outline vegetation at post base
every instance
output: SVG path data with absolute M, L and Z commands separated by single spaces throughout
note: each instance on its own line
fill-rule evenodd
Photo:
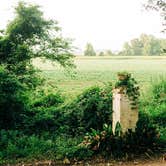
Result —
M 165 140 L 165 117 L 163 117 L 165 109 L 164 105 L 166 105 L 165 100 L 161 100 L 162 96 L 158 95 L 159 94 L 165 93 L 165 81 L 163 80 L 157 84 L 153 85 L 152 92 L 158 96 L 153 98 L 146 105 L 142 102 L 140 106 L 139 120 L 137 124 L 135 132 L 130 130 L 124 134 L 117 128 L 115 134 L 112 133 L 112 104 L 112 85 L 108 84 L 102 87 L 95 86 L 86 90 L 79 95 L 72 101 L 66 103 L 64 97 L 59 92 L 53 94 L 49 93 L 39 92 L 38 96 L 39 97 L 30 101 L 29 106 L 23 114 L 23 116 L 20 127 L 19 126 L 20 121 L 17 121 L 17 127 L 8 129 L 1 128 L 0 145 L 1 149 L 0 154 L 1 163 L 4 163 L 18 159 L 35 159 L 33 158 L 42 159 L 53 159 L 62 160 L 66 158 L 72 161 L 74 158 L 78 160 L 89 159 L 95 155 L 101 155 L 104 157 L 125 157 L 127 153 L 129 157 L 134 154 L 151 153 L 148 155 L 164 151 Z M 157 109 L 161 111 L 156 114 L 150 109 Z M 161 101 L 162 105 L 157 107 L 158 101 Z M 158 119 L 162 117 L 162 121 Z
M 121 157 L 126 155 L 126 152 L 128 155 L 135 154 L 139 154 L 147 151 L 148 148 L 152 150 L 156 150 L 157 146 L 157 141 L 159 136 L 159 132 L 158 132 L 156 127 L 145 113 L 140 113 L 139 117 L 139 121 L 137 122 L 136 131 L 134 132 L 130 130 L 122 135 L 118 128 L 116 128 L 115 133 L 116 134 L 113 134 L 111 125 L 104 124 L 102 130 L 98 130 L 92 129 L 91 132 L 87 133 L 83 141 L 79 146 L 86 147 L 91 150 L 96 154 L 100 154 L 108 157 L 111 156 L 117 157 Z
M 36 160 L 45 159 L 62 160 L 66 158 L 70 160 L 80 160 L 89 159 L 95 155 L 100 155 L 110 157 L 121 157 L 127 154 L 139 154 L 145 152 L 159 152 L 165 150 L 166 140 L 166 116 L 165 118 L 166 102 L 165 98 L 166 92 L 166 83 L 165 79 L 161 80 L 157 83 L 152 85 L 150 100 L 141 100 L 139 109 L 140 111 L 139 120 L 137 124 L 135 132 L 130 130 L 122 135 L 119 128 L 113 135 L 112 130 L 112 93 L 113 87 L 111 83 L 104 85 L 96 85 L 85 90 L 73 99 L 69 100 L 59 91 L 47 86 L 39 73 L 31 63 L 34 58 L 48 59 L 59 62 L 63 67 L 74 67 L 71 53 L 72 49 L 69 41 L 61 37 L 59 33 L 60 29 L 55 21 L 51 20 L 45 20 L 39 7 L 21 2 L 16 8 L 16 18 L 8 24 L 7 29 L 0 33 L 0 164 L 4 164 L 16 162 L 19 160 Z M 126 79 L 119 82 L 115 85 L 116 87 L 127 86 L 128 88 L 127 94 L 137 101 L 139 96 L 138 87 L 134 79 L 128 73 L 124 74 Z

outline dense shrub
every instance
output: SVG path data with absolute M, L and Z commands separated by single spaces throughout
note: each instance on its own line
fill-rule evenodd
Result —
M 66 125 L 70 127 L 69 129 L 69 133 L 73 135 L 79 134 L 80 132 L 84 133 L 88 131 L 90 131 L 91 128 L 96 129 L 102 129 L 103 124 L 106 123 L 111 123 L 112 115 L 112 86 L 109 84 L 102 88 L 96 86 L 90 88 L 86 90 L 75 99 L 75 101 L 66 106 Z
M 162 102 L 165 102 L 166 104 L 166 79 L 163 78 L 159 78 L 161 79 L 154 81 L 156 82 L 152 84 L 152 97 L 156 103 L 157 101 L 158 103 L 158 104 Z
M 159 135 L 164 142 L 165 140 L 165 112 L 166 104 L 161 95 L 157 95 L 143 107 L 141 104 L 139 119 L 135 132 L 129 131 L 122 135 L 120 131 L 115 132 L 115 134 L 112 133 L 112 88 L 111 84 L 101 87 L 95 86 L 88 89 L 79 95 L 76 99 L 71 102 L 66 104 L 62 95 L 58 92 L 54 93 L 50 92 L 33 92 L 37 95 L 26 96 L 27 94 L 23 85 L 18 81 L 16 77 L 1 68 L 0 73 L 0 105 L 2 109 L 0 111 L 1 116 L 0 121 L 1 129 L 6 129 L 0 131 L 0 160 L 4 161 L 10 159 L 25 158 L 51 158 L 62 159 L 66 158 L 71 159 L 86 159 L 95 154 L 101 154 L 105 156 L 110 155 L 116 157 L 120 157 L 126 154 L 140 153 L 144 152 L 148 149 L 154 150 L 159 144 Z M 155 87 L 153 93 L 162 93 L 161 87 L 159 92 Z M 8 117 L 9 122 L 4 123 L 4 116 Z M 161 134 L 157 131 L 157 127 L 159 127 Z M 10 130 L 12 129 L 19 129 L 17 130 Z M 85 134 L 84 140 L 82 139 Z M 29 99 L 31 96 L 31 102 Z
M 33 133 L 42 135 L 41 134 L 46 131 L 51 132 L 57 132 L 57 128 L 58 129 L 65 124 L 63 123 L 64 117 L 64 113 L 62 109 L 60 107 L 64 102 L 64 100 L 61 94 L 57 92 L 57 93 L 52 94 L 52 93 L 47 94 L 43 94 L 41 97 L 39 94 L 39 97 L 33 101 L 30 107 L 30 109 L 27 113 L 27 115 L 24 120 L 25 128 L 26 133 L 33 134 Z
M 159 134 L 155 125 L 153 125 L 151 120 L 148 115 L 144 113 L 140 113 L 139 120 L 137 124 L 135 132 L 134 132 L 130 130 L 127 132 L 123 134 L 119 134 L 119 133 L 115 131 L 115 134 L 113 134 L 111 125 L 107 125 L 107 124 L 104 125 L 102 130 L 99 130 L 91 129 L 91 132 L 87 133 L 88 134 L 84 137 L 84 141 L 80 144 L 84 147 L 86 147 L 96 153 L 99 153 L 105 155 L 112 155 L 115 157 L 120 157 L 126 154 L 126 153 L 131 154 L 131 153 L 138 154 L 144 152 L 148 149 L 154 150 L 156 148 L 154 148 L 157 143 L 158 138 Z
M 148 113 L 150 117 L 153 121 L 153 123 L 157 125 L 159 129 L 160 135 L 160 140 L 166 142 L 166 79 L 162 78 L 158 79 L 158 80 L 156 79 L 152 84 L 150 94 L 150 99 L 145 103 L 147 104 L 142 105 L 140 109 L 144 112 Z
M 39 138 L 33 135 L 31 136 L 27 136 L 22 133 L 22 132 L 14 130 L 1 130 L 0 133 L 0 159 L 3 160 L 7 160 L 11 159 L 14 160 L 18 158 L 40 158 L 44 157 L 47 158 L 51 157 L 54 153 L 55 150 L 53 141 L 47 138 L 48 139 Z
M 1 130 L 0 133 L 0 164 L 4 162 L 4 163 L 10 160 L 14 161 L 14 160 L 26 158 L 27 159 L 45 159 L 43 160 L 50 159 L 62 159 L 66 158 L 71 159 L 86 159 L 93 155 L 93 151 L 90 150 L 86 148 L 77 145 L 81 142 L 82 138 L 78 137 L 76 138 L 72 138 L 64 136 L 56 136 L 54 139 L 52 134 L 51 138 L 50 135 L 44 134 L 40 137 L 34 135 L 28 136 L 19 131 L 15 130 Z
M 19 127 L 24 117 L 25 112 L 27 109 L 27 104 L 28 98 L 26 94 L 24 86 L 19 81 L 15 75 L 13 75 L 7 71 L 7 70 L 2 67 L 0 67 L 0 129 L 12 129 Z
M 90 150 L 84 147 L 78 146 L 82 140 L 82 138 L 80 137 L 71 138 L 67 136 L 58 136 L 55 142 L 56 154 L 56 158 L 58 159 L 62 159 L 66 158 L 71 159 L 86 159 L 92 156 L 93 155 L 93 151 Z
M 153 143 L 155 143 L 159 137 L 159 132 L 157 131 L 157 127 L 153 122 L 152 118 L 147 114 L 143 112 L 140 112 L 139 115 L 139 119 L 137 123 L 135 134 L 136 134 L 136 141 L 137 145 L 139 145 L 145 147 L 149 147 L 149 148 L 153 146 Z
M 51 93 L 47 94 L 43 92 L 41 95 L 43 95 L 38 97 L 40 98 L 35 99 L 32 103 L 32 108 L 37 108 L 37 109 L 41 107 L 48 108 L 53 106 L 56 107 L 63 103 L 64 101 L 64 99 L 61 94 L 57 92 L 58 93 Z
M 148 92 L 147 94 L 146 92 L 146 97 L 142 99 L 140 106 L 141 113 L 142 112 L 144 112 L 148 114 L 150 118 L 153 122 L 153 124 L 157 125 L 158 129 L 159 129 L 160 137 L 160 141 L 164 141 L 166 144 L 166 78 L 165 80 L 162 76 L 161 78 L 157 79 L 155 79 L 154 83 L 153 81 L 151 87 Z
M 166 81 L 165 79 L 161 79 L 155 84 L 153 84 L 152 90 L 154 98 L 153 105 L 154 109 L 153 110 L 151 109 L 149 112 L 153 118 L 156 124 L 157 124 L 161 126 L 166 127 Z M 153 107 L 149 107 L 151 108 Z
M 166 103 L 160 103 L 160 104 L 153 102 L 154 103 L 149 103 L 149 105 L 145 105 L 147 106 L 142 108 L 141 107 L 142 111 L 147 112 L 152 119 L 153 119 L 154 123 L 160 126 L 166 127 Z

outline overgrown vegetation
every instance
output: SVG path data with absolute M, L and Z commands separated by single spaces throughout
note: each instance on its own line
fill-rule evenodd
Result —
M 119 93 L 125 93 L 128 97 L 131 102 L 131 108 L 134 109 L 138 107 L 139 97 L 140 96 L 139 87 L 135 79 L 131 77 L 131 74 L 126 72 L 119 72 L 118 75 L 118 79 L 120 79 L 116 82 L 115 87 L 115 88 L 119 89 Z
M 111 126 L 112 122 L 112 85 L 108 84 L 102 87 L 92 87 L 86 90 L 79 95 L 72 101 L 66 103 L 64 99 L 59 93 L 55 94 L 47 94 L 41 95 L 38 99 L 31 101 L 25 113 L 22 112 L 23 116 L 23 123 L 17 122 L 17 128 L 8 130 L 6 129 L 1 129 L 0 143 L 0 150 L 1 163 L 6 162 L 10 160 L 14 161 L 14 160 L 27 158 L 28 159 L 56 159 L 61 160 L 66 159 L 73 160 L 74 158 L 78 160 L 83 159 L 87 159 L 95 155 L 101 155 L 104 157 L 124 157 L 127 153 L 129 158 L 132 154 L 148 153 L 152 154 L 155 152 L 164 152 L 166 139 L 165 122 L 165 110 L 166 104 L 165 99 L 161 101 L 161 97 L 155 97 L 150 100 L 146 104 L 142 102 L 139 108 L 140 112 L 139 119 L 135 132 L 129 130 L 127 133 L 122 135 L 117 132 L 113 135 Z M 154 86 L 152 92 L 159 93 L 165 93 L 165 89 L 155 91 L 160 87 L 164 87 L 165 81 L 163 80 Z M 158 104 L 159 100 L 163 103 Z
M 101 129 L 103 124 L 106 123 L 111 123 L 112 105 L 112 86 L 113 85 L 109 84 L 103 88 L 98 87 L 96 86 L 86 90 L 80 95 L 70 104 L 66 108 L 67 116 L 66 120 L 67 126 L 70 126 L 70 132 L 74 135 L 81 134 L 85 133 L 84 134 L 92 128 L 95 129 Z
M 59 92 L 53 89 L 48 87 L 47 91 L 39 90 L 44 83 L 42 79 L 38 78 L 38 73 L 33 67 L 31 62 L 34 57 L 44 57 L 53 60 L 58 61 L 62 66 L 69 67 L 73 66 L 69 43 L 60 37 L 49 35 L 52 29 L 56 33 L 59 29 L 54 21 L 44 19 L 43 15 L 38 6 L 28 5 L 21 2 L 16 9 L 16 18 L 10 23 L 5 31 L 0 37 L 0 57 L 1 61 L 0 72 L 0 164 L 17 161 L 19 159 L 67 159 L 74 160 L 87 159 L 95 155 L 100 155 L 110 157 L 121 157 L 130 153 L 135 154 L 149 151 L 164 150 L 164 148 L 160 149 L 166 143 L 165 118 L 165 114 L 166 102 L 165 98 L 166 90 L 166 81 L 164 80 L 153 86 L 151 99 L 146 104 L 142 102 L 140 108 L 140 115 L 135 132 L 129 130 L 128 132 L 122 135 L 119 130 L 113 134 L 111 125 L 112 123 L 112 84 L 109 83 L 104 86 L 94 86 L 84 91 L 74 99 L 66 102 L 66 98 Z M 129 88 L 128 95 L 134 97 L 136 102 L 138 98 L 138 87 L 134 86 L 135 80 L 131 78 L 129 74 L 126 74 L 127 78 L 127 82 L 120 82 L 117 86 L 125 85 Z

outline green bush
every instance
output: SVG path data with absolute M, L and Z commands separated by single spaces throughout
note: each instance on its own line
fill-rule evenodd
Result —
M 137 124 L 135 132 L 128 130 L 129 131 L 123 134 L 118 134 L 120 133 L 116 132 L 113 134 L 111 125 L 107 125 L 107 124 L 104 125 L 102 130 L 99 130 L 91 129 L 91 132 L 87 133 L 87 134 L 84 138 L 83 142 L 81 143 L 82 147 L 86 147 L 91 150 L 95 153 L 97 154 L 108 155 L 116 157 L 121 157 L 125 155 L 126 153 L 131 154 L 139 154 L 143 152 L 145 152 L 149 149 L 154 150 L 158 142 L 159 136 L 159 134 L 155 125 L 153 125 L 151 120 L 149 116 L 148 115 L 144 113 L 140 113 L 139 120 Z
M 154 124 L 158 126 L 161 137 L 161 140 L 165 140 L 166 142 L 166 138 L 165 135 L 166 131 L 164 130 L 166 127 L 166 80 L 163 78 L 161 78 L 152 83 L 151 92 L 149 97 L 150 97 L 148 101 L 145 104 L 141 105 L 140 109 L 144 112 L 148 113 L 148 114 L 152 120 Z
M 5 131 L 7 130 L 1 130 L 0 133 L 0 154 L 1 159 L 5 160 L 9 160 L 10 159 L 15 160 L 18 158 L 41 158 L 43 157 L 48 158 L 52 156 L 55 150 L 54 148 L 54 144 L 51 140 L 47 138 L 47 139 L 40 138 L 33 135 L 31 136 L 27 136 L 22 133 L 22 132 L 11 130 Z
M 47 131 L 50 132 L 56 133 L 59 128 L 64 125 L 63 121 L 64 119 L 64 115 L 63 111 L 60 106 L 64 103 L 64 100 L 61 94 L 60 93 L 56 93 L 54 94 L 50 93 L 48 94 L 44 94 L 41 96 L 39 95 L 37 99 L 33 101 L 30 107 L 30 109 L 31 110 L 27 111 L 27 115 L 24 120 L 25 128 L 26 133 L 33 134 L 33 133 L 42 135 L 42 133 Z
M 112 119 L 112 87 L 110 84 L 102 88 L 96 86 L 90 88 L 86 90 L 75 99 L 75 101 L 66 106 L 66 125 L 69 126 L 69 133 L 73 135 L 84 133 L 88 131 L 90 131 L 91 128 L 96 129 L 102 129 L 102 127 L 104 123 L 111 123 Z
M 64 99 L 60 93 L 53 93 L 55 94 L 51 93 L 47 94 L 43 92 L 41 95 L 43 96 L 39 96 L 39 98 L 34 100 L 32 104 L 33 109 L 34 108 L 38 108 L 41 107 L 48 108 L 53 106 L 56 107 L 63 103 L 64 103 Z
M 153 122 L 152 118 L 147 114 L 143 112 L 140 112 L 139 115 L 139 122 L 138 120 L 135 133 L 136 135 L 137 140 L 136 138 L 136 140 L 137 144 L 141 146 L 142 145 L 144 147 L 149 147 L 149 148 L 153 146 L 153 143 L 157 142 L 157 139 L 159 139 L 159 133 L 157 129 L 157 127 Z
M 26 111 L 28 107 L 27 105 L 28 101 L 28 97 L 26 94 L 25 87 L 19 81 L 16 76 L 10 73 L 5 69 L 1 66 L 0 69 L 0 129 L 12 129 L 20 127 L 21 124 L 23 120 L 25 112 Z
M 154 123 L 160 126 L 166 127 L 166 103 L 160 103 L 160 104 L 153 102 L 155 103 L 150 103 L 143 108 L 140 108 L 145 112 L 147 112 L 152 119 L 153 119 Z
M 71 159 L 84 159 L 84 160 L 92 156 L 93 155 L 93 151 L 90 150 L 84 147 L 79 146 L 80 142 L 81 142 L 82 138 L 79 137 L 71 138 L 67 136 L 60 136 L 58 137 L 57 137 L 55 145 L 56 151 L 56 158 L 58 159 L 62 159 L 66 158 Z
M 160 79 L 156 81 L 155 79 L 155 83 L 152 84 L 152 96 L 155 102 L 158 102 L 158 104 L 162 102 L 166 102 L 166 79 L 162 78 L 160 78 Z

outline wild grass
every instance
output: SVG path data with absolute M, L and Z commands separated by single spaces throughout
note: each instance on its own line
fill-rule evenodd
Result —
M 73 97 L 80 93 L 83 90 L 88 87 L 95 85 L 101 85 L 106 82 L 113 82 L 117 79 L 116 74 L 120 71 L 126 71 L 132 73 L 133 77 L 137 80 L 141 88 L 142 92 L 148 89 L 153 81 L 161 77 L 166 77 L 166 56 L 121 56 L 107 57 L 109 56 L 103 57 L 89 57 L 77 56 L 74 60 L 75 65 L 76 63 L 77 68 L 71 71 L 67 71 L 62 68 L 57 64 L 52 65 L 48 60 L 44 63 L 39 59 L 33 60 L 36 67 L 42 70 L 42 74 L 46 79 L 49 85 L 56 86 L 61 89 L 62 92 L 69 97 Z

